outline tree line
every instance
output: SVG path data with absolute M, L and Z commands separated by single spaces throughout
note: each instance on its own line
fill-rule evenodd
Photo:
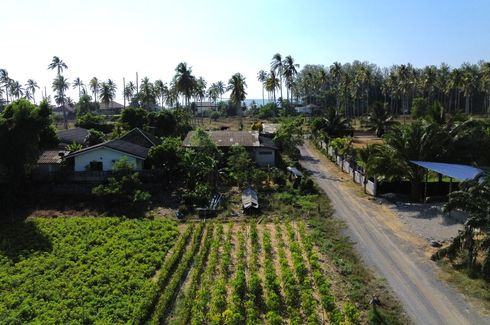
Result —
M 388 68 L 382 68 L 373 63 L 356 61 L 343 64 L 336 62 L 327 67 L 323 65 L 305 65 L 292 82 L 292 91 L 297 98 L 302 98 L 309 104 L 313 104 L 323 107 L 335 107 L 337 111 L 341 112 L 347 117 L 359 117 L 367 112 L 371 104 L 378 101 L 388 104 L 389 112 L 396 115 L 409 113 L 415 98 L 420 97 L 426 99 L 429 103 L 438 102 L 443 106 L 445 112 L 452 113 L 461 111 L 467 114 L 487 114 L 490 106 L 490 62 L 482 61 L 476 64 L 466 63 L 454 69 L 445 63 L 418 68 L 409 63 L 392 66 Z

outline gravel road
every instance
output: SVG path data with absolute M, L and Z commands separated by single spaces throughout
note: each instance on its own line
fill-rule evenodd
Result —
M 315 150 L 307 145 L 302 145 L 301 149 L 303 167 L 310 171 L 332 202 L 337 217 L 345 221 L 348 227 L 348 234 L 355 243 L 358 250 L 366 263 L 375 269 L 376 273 L 385 278 L 402 303 L 407 313 L 416 324 L 452 324 L 456 325 L 469 324 L 490 324 L 490 319 L 484 318 L 477 312 L 464 300 L 463 296 L 437 278 L 437 266 L 424 254 L 423 245 L 427 244 L 421 239 L 415 238 L 398 219 L 385 207 L 358 195 L 348 180 L 339 175 L 339 171 Z

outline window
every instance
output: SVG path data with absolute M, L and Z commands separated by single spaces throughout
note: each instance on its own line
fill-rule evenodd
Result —
M 259 155 L 272 155 L 272 152 L 270 151 L 259 151 Z
M 100 161 L 91 161 L 89 166 L 89 170 L 92 171 L 102 171 L 103 169 L 103 163 Z

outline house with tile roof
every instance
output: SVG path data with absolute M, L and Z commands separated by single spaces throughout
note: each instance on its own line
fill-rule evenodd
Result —
M 234 145 L 240 145 L 245 147 L 255 161 L 260 166 L 273 166 L 276 162 L 276 155 L 277 147 L 271 139 L 260 135 L 258 131 L 231 131 L 226 130 L 222 131 L 207 131 L 207 133 L 218 148 L 225 152 Z M 187 135 L 183 142 L 183 147 L 191 147 L 195 146 L 192 140 L 196 131 L 190 131 Z
M 73 160 L 74 172 L 93 171 L 112 171 L 114 163 L 124 157 L 134 166 L 135 170 L 143 170 L 144 163 L 147 158 L 150 147 L 161 143 L 160 139 L 138 128 L 135 128 L 124 135 L 120 138 L 108 141 L 92 146 L 73 152 L 64 157 L 68 160 Z

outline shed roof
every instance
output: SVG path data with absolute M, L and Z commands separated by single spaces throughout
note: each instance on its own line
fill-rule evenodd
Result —
M 471 166 L 467 165 L 444 163 L 432 162 L 411 160 L 410 162 L 426 169 L 428 169 L 443 175 L 446 176 L 463 181 L 475 178 L 478 175 L 483 172 L 481 169 Z
M 42 153 L 37 160 L 37 164 L 60 164 L 62 161 L 62 157 L 67 153 L 69 153 L 67 151 L 53 150 L 47 150 L 43 152 Z
M 69 158 L 77 156 L 86 152 L 105 147 L 111 149 L 137 157 L 142 159 L 146 159 L 148 155 L 149 148 L 144 147 L 124 140 L 117 139 L 95 145 L 90 147 L 79 150 L 70 154 L 65 157 Z
M 215 144 L 219 147 L 230 147 L 234 145 L 241 145 L 245 147 L 260 147 L 261 145 L 259 139 L 259 131 L 229 131 L 206 131 Z M 194 131 L 190 131 L 187 135 L 183 142 L 183 145 L 193 147 L 191 140 L 195 133 Z
M 247 209 L 251 207 L 253 208 L 257 208 L 259 207 L 258 200 L 257 192 L 256 192 L 251 188 L 249 187 L 243 191 L 242 194 L 242 204 L 245 209 Z
M 82 128 L 76 127 L 78 128 L 74 128 L 58 131 L 57 133 L 57 137 L 59 138 L 62 143 L 66 143 L 70 144 L 74 142 L 78 144 L 85 144 L 87 138 L 89 134 L 89 130 Z
M 262 123 L 262 133 L 265 134 L 275 134 L 280 126 L 280 124 L 274 123 Z

